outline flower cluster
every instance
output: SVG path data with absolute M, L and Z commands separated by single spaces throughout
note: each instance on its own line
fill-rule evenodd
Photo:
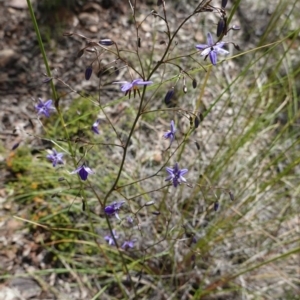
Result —
M 112 230 L 113 236 L 110 234 L 104 236 L 104 240 L 108 243 L 108 245 L 112 246 L 116 246 L 115 239 L 116 241 L 119 237 L 115 230 Z M 134 245 L 135 241 L 133 240 L 125 240 L 122 244 L 121 248 L 125 250 L 128 250 L 130 248 L 134 248 Z

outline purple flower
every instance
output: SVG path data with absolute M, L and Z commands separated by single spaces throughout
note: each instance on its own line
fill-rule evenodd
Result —
M 57 164 L 64 164 L 63 160 L 62 159 L 64 154 L 62 153 L 58 153 L 54 148 L 52 151 L 52 154 L 49 154 L 45 157 L 51 162 L 52 162 L 54 168 Z
M 134 241 L 129 241 L 131 240 L 127 241 L 124 241 L 124 242 L 121 247 L 122 249 L 126 250 L 130 248 L 133 248 L 134 246 Z
M 104 208 L 104 212 L 108 215 L 110 216 L 114 215 L 119 221 L 120 219 L 120 218 L 118 214 L 118 211 L 125 202 L 126 201 L 121 201 L 117 202 L 114 202 Z
M 196 45 L 196 48 L 200 50 L 204 50 L 201 52 L 201 56 L 205 56 L 205 60 L 208 55 L 210 59 L 210 60 L 213 65 L 216 65 L 217 61 L 217 54 L 220 54 L 225 55 L 230 53 L 227 50 L 223 49 L 222 49 L 225 44 L 224 42 L 219 42 L 215 44 L 214 44 L 212 36 L 210 33 L 207 33 L 207 44 L 202 44 Z
M 132 90 L 134 91 L 134 96 L 137 89 L 138 91 L 138 85 L 149 85 L 153 83 L 152 81 L 144 81 L 141 79 L 136 79 L 131 82 L 124 81 L 122 82 L 116 82 L 114 83 L 118 83 L 122 84 L 121 89 L 122 92 L 126 92 L 125 93 L 126 96 L 128 92 L 129 93 L 129 97 Z
M 94 122 L 91 128 L 91 129 L 95 134 L 99 134 L 98 126 L 100 122 L 100 119 L 99 119 L 95 122 Z
M 114 241 L 113 237 L 116 239 L 118 239 L 118 236 L 115 230 L 112 230 L 113 236 L 112 235 L 108 235 L 104 237 L 104 238 L 108 244 L 109 245 L 115 245 L 115 241 Z
M 43 102 L 42 99 L 39 98 L 38 100 L 39 102 L 36 106 L 35 104 L 35 108 L 37 111 L 38 115 L 42 115 L 43 114 L 47 117 L 51 116 L 50 115 L 51 110 L 55 110 L 55 109 L 52 105 L 52 101 L 51 99 L 46 101 L 47 102 Z
M 185 182 L 186 182 L 186 179 L 182 176 L 188 172 L 188 169 L 182 169 L 180 170 L 178 166 L 178 162 L 177 164 L 176 162 L 174 168 L 166 167 L 166 171 L 170 174 L 169 175 L 165 180 L 166 181 L 172 181 L 174 187 L 176 188 L 180 183 Z
M 167 132 L 162 136 L 166 139 L 170 139 L 170 147 L 175 138 L 176 129 L 175 126 L 174 122 L 172 119 L 170 126 L 170 131 Z
M 85 166 L 85 163 L 74 171 L 70 173 L 73 174 L 78 173 L 78 174 L 83 181 L 87 180 L 87 178 L 89 174 L 93 174 L 94 173 L 89 167 Z

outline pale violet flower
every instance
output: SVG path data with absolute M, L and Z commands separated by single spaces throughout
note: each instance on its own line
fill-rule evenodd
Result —
M 134 90 L 134 97 L 135 95 L 136 90 L 138 90 L 138 86 L 140 85 L 142 86 L 149 85 L 153 83 L 152 81 L 145 81 L 142 79 L 136 79 L 131 82 L 126 81 L 114 82 L 117 83 L 122 84 L 121 87 L 121 91 L 126 93 L 125 94 L 126 96 L 129 92 L 129 97 L 132 90 L 133 92 Z
M 114 202 L 109 205 L 108 205 L 104 208 L 104 212 L 108 215 L 110 216 L 114 215 L 119 221 L 120 219 L 120 218 L 118 214 L 119 209 L 120 209 L 125 202 L 126 201 L 120 201 L 118 202 Z
M 170 147 L 175 138 L 176 129 L 173 119 L 170 124 L 170 131 L 167 132 L 162 136 L 166 139 L 170 139 Z
M 99 131 L 98 126 L 100 122 L 99 118 L 96 122 L 94 122 L 91 128 L 91 129 L 95 134 L 99 134 Z
M 46 117 L 50 117 L 50 114 L 52 110 L 56 110 L 55 109 L 52 105 L 52 101 L 51 99 L 44 102 L 39 98 L 38 100 L 39 102 L 35 107 L 36 110 L 38 115 L 45 115 Z
M 186 179 L 182 176 L 188 172 L 188 169 L 179 169 L 178 164 L 179 163 L 175 163 L 175 164 L 174 168 L 166 167 L 166 171 L 170 174 L 169 175 L 165 180 L 166 181 L 172 181 L 173 186 L 176 188 L 180 183 L 185 182 L 186 182 Z
M 207 33 L 207 44 L 200 44 L 196 45 L 196 48 L 200 50 L 202 50 L 201 55 L 201 56 L 205 56 L 205 60 L 208 55 L 210 59 L 210 60 L 213 65 L 216 65 L 217 61 L 217 54 L 226 55 L 230 53 L 222 47 L 226 44 L 223 42 L 219 42 L 215 44 L 214 43 L 212 36 L 210 33 Z
M 54 168 L 57 164 L 64 164 L 63 159 L 62 159 L 64 154 L 62 153 L 57 152 L 54 148 L 52 151 L 52 154 L 49 154 L 45 157 L 51 162 L 52 162 Z
M 104 237 L 104 238 L 108 244 L 109 245 L 115 245 L 114 237 L 116 241 L 117 238 L 118 240 L 118 236 L 115 230 L 112 230 L 113 236 L 112 235 L 108 235 Z
M 122 249 L 127 250 L 130 248 L 133 248 L 134 246 L 134 242 L 136 241 L 132 241 L 128 240 L 130 241 L 124 241 L 124 242 L 121 247 Z
M 89 174 L 93 174 L 94 172 L 88 167 L 84 165 L 86 164 L 84 164 L 82 165 L 74 171 L 70 173 L 73 174 L 74 174 L 78 173 L 79 177 L 84 181 L 87 180 Z

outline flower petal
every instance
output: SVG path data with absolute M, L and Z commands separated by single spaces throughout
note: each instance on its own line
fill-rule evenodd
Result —
M 214 45 L 213 39 L 211 34 L 208 32 L 207 35 L 207 44 L 210 46 Z
M 210 47 L 209 45 L 205 44 L 199 44 L 194 47 L 198 48 L 196 49 L 203 50 Z

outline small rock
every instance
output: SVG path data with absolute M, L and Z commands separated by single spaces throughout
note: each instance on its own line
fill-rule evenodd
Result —
M 5 67 L 12 62 L 17 59 L 18 55 L 17 54 L 14 50 L 10 49 L 4 49 L 0 51 L 0 66 L 1 68 Z

